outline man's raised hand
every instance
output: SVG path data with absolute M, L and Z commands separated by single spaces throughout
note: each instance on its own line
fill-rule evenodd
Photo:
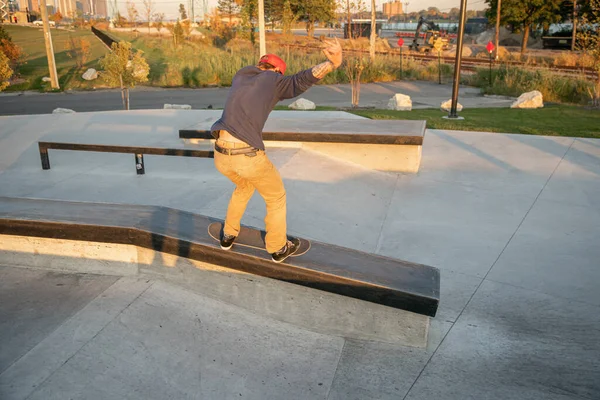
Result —
M 333 40 L 323 40 L 326 46 L 323 50 L 323 52 L 329 61 L 333 64 L 336 69 L 341 65 L 342 61 L 342 49 L 340 44 L 337 38 Z

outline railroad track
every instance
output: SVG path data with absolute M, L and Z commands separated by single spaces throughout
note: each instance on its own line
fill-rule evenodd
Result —
M 567 76 L 580 76 L 592 80 L 598 79 L 598 73 L 591 68 L 587 68 L 564 66 L 552 66 L 514 61 L 502 61 L 500 63 L 493 61 L 491 66 L 494 68 L 509 66 L 519 67 L 532 70 L 545 70 Z M 463 57 L 461 61 L 461 71 L 473 72 L 478 68 L 482 68 L 489 67 L 490 62 L 488 58 L 467 57 Z M 438 61 L 438 56 L 408 51 L 403 51 L 402 55 L 424 63 L 434 61 Z M 301 48 L 317 52 L 321 50 L 321 47 L 295 44 L 281 44 L 280 47 Z M 387 51 L 376 51 L 376 54 L 400 57 L 400 50 L 396 49 L 391 49 Z M 344 52 L 354 54 L 369 54 L 369 49 L 345 49 Z M 454 65 L 455 61 L 455 57 L 441 56 L 441 63 Z

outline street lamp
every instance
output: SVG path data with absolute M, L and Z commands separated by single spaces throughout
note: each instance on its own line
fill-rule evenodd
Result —
M 458 96 L 460 76 L 464 32 L 466 17 L 466 12 L 467 0 L 461 0 L 460 15 L 458 30 L 457 45 L 455 64 L 454 77 L 452 95 L 451 109 L 449 115 L 443 118 L 454 119 L 464 119 L 458 116 L 457 112 Z

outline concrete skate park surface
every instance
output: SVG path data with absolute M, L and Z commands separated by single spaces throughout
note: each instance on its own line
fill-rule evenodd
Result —
M 349 339 L 342 333 L 326 334 L 271 317 L 311 293 L 281 293 L 281 288 L 261 286 L 253 300 L 281 298 L 282 302 L 265 302 L 253 312 L 234 301 L 236 296 L 252 293 L 253 281 L 239 278 L 235 286 L 226 286 L 227 278 L 217 282 L 230 297 L 218 298 L 187 283 L 185 275 L 169 278 L 149 273 L 124 277 L 84 273 L 73 264 L 70 272 L 52 271 L 43 265 L 33 268 L 0 267 L 0 399 L 128 398 L 137 399 L 191 398 L 310 399 L 593 399 L 600 398 L 599 367 L 600 299 L 596 285 L 600 278 L 598 235 L 600 231 L 600 140 L 427 130 L 420 171 L 416 174 L 381 173 L 298 148 L 269 149 L 269 155 L 281 172 L 288 194 L 288 227 L 293 235 L 440 268 L 441 296 L 439 312 L 431 321 L 428 344 L 424 349 L 367 339 Z M 175 157 L 148 157 L 154 172 L 139 177 L 131 167 L 130 155 L 65 152 L 53 160 L 52 170 L 41 170 L 36 141 L 56 132 L 150 132 L 176 136 L 180 129 L 198 122 L 190 111 L 158 111 L 0 117 L 0 196 L 164 206 L 222 218 L 233 186 L 215 171 L 210 160 Z M 250 202 L 243 223 L 262 227 L 264 204 L 257 195 Z M 312 315 L 317 321 L 340 316 Z M 349 313 L 353 305 L 339 303 Z

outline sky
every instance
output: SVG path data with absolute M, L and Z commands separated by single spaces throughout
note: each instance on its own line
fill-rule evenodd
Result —
M 436 7 L 442 11 L 448 11 L 454 7 L 459 8 L 461 0 L 402 0 L 403 3 L 408 2 L 409 4 L 407 8 L 408 12 L 418 11 L 432 7 Z M 157 12 L 164 12 L 167 19 L 173 19 L 179 16 L 178 11 L 179 4 L 183 2 L 187 11 L 189 0 L 153 0 Z M 472 10 L 480 10 L 485 9 L 487 5 L 484 0 L 467 0 L 467 9 Z M 126 0 L 117 0 L 122 16 L 127 16 L 125 5 Z M 195 5 L 196 15 L 201 15 L 203 0 L 195 0 Z M 133 0 L 141 17 L 143 6 L 142 0 Z M 209 11 L 217 5 L 217 0 L 207 0 Z M 390 0 L 376 0 L 377 10 L 382 10 L 382 4 Z M 110 4 L 115 0 L 107 0 L 109 10 L 111 10 Z M 370 0 L 364 0 L 366 4 L 370 4 Z M 370 5 L 366 8 L 370 9 Z

